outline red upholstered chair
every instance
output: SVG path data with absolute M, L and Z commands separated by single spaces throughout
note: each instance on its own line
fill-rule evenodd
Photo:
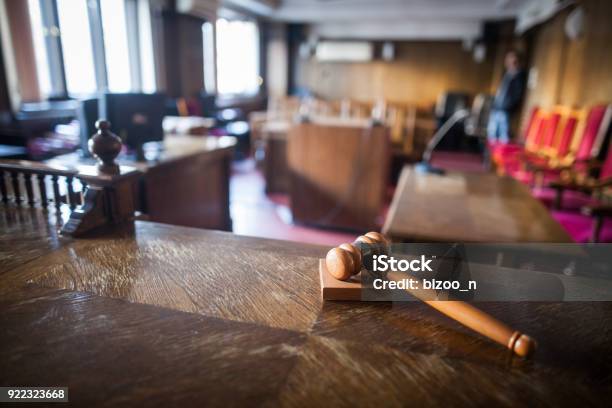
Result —
M 554 208 L 553 215 L 568 231 L 577 242 L 612 242 L 612 208 L 610 197 L 605 197 L 612 187 L 612 149 L 609 145 L 605 160 L 599 168 L 599 178 L 586 178 L 582 180 L 561 181 L 551 184 L 557 193 Z M 563 203 L 568 200 L 564 196 L 571 192 L 577 194 L 582 194 L 583 205 L 581 207 L 582 212 L 571 212 Z M 578 197 L 572 197 L 575 206 L 581 203 Z
M 572 180 L 579 179 L 586 179 L 590 170 L 599 165 L 593 159 L 599 155 L 602 146 L 609 135 L 610 125 L 612 117 L 612 105 L 600 105 L 591 109 L 585 123 L 583 133 L 577 144 L 571 144 L 569 153 L 559 159 L 549 161 L 546 165 L 532 166 L 537 178 L 543 181 L 540 185 L 545 186 L 563 181 L 567 184 L 571 184 Z M 564 194 L 562 208 L 575 210 L 586 204 L 591 203 L 591 199 L 582 192 L 569 189 Z M 534 196 L 548 206 L 552 206 L 557 194 L 554 189 L 543 187 L 537 187 L 533 192 Z
M 503 169 L 504 159 L 525 150 L 526 146 L 534 146 L 542 125 L 543 113 L 538 107 L 533 107 L 530 113 L 529 119 L 525 128 L 523 138 L 525 143 L 507 143 L 509 144 L 493 143 L 489 142 L 488 145 L 492 161 L 499 169 Z
M 546 170 L 567 159 L 572 143 L 577 134 L 576 130 L 580 119 L 580 111 L 576 111 L 569 109 L 559 109 L 558 114 L 552 116 L 551 120 L 554 121 L 543 131 L 543 145 L 534 153 L 527 153 L 521 157 L 521 165 L 509 170 L 508 173 L 514 178 L 531 185 L 536 183 L 541 186 L 544 181 L 551 181 L 557 178 L 557 173 L 550 175 Z
M 534 127 L 530 132 L 529 137 L 526 142 L 524 149 L 512 152 L 507 152 L 496 165 L 497 165 L 498 174 L 506 174 L 518 178 L 520 173 L 525 169 L 525 162 L 531 159 L 536 160 L 545 149 L 551 149 L 555 141 L 561 118 L 561 114 L 558 110 L 548 114 L 540 113 L 534 122 Z
M 578 115 L 570 115 L 567 119 L 561 133 L 559 143 L 556 150 L 552 156 L 552 158 L 559 160 L 563 160 L 570 152 L 570 147 L 575 136 L 579 121 Z
M 550 183 L 550 187 L 556 191 L 555 201 L 553 207 L 557 209 L 563 208 L 563 196 L 566 191 L 576 191 L 591 195 L 595 194 L 599 200 L 604 192 L 612 186 L 612 149 L 608 148 L 606 158 L 603 163 L 591 162 L 589 165 L 591 170 L 583 174 L 564 179 L 560 179 L 554 182 Z M 592 177 L 588 175 L 593 172 L 598 172 L 598 177 Z

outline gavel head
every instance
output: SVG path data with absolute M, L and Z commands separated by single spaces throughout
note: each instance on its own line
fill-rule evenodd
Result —
M 372 254 L 382 254 L 388 251 L 389 240 L 381 234 L 376 232 L 369 232 L 366 234 L 358 237 L 354 243 L 346 243 L 332 249 L 327 253 L 326 260 L 326 266 L 329 273 L 338 280 L 347 280 L 352 276 L 357 274 L 361 271 L 363 264 L 363 257 Z

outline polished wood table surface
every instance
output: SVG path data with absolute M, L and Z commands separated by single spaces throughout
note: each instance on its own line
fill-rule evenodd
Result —
M 147 161 L 139 161 L 120 155 L 116 162 L 120 164 L 135 167 L 144 173 L 139 186 L 139 209 L 152 221 L 194 227 L 227 230 L 231 230 L 232 226 L 229 207 L 229 183 L 232 157 L 236 139 L 231 137 L 196 136 L 167 134 L 161 146 L 152 145 L 144 150 Z M 94 158 L 82 158 L 78 152 L 52 158 L 47 163 L 74 168 L 95 163 Z
M 1 253 L 10 260 L 0 264 L 0 386 L 68 386 L 71 404 L 79 406 L 320 406 L 521 406 L 606 405 L 612 396 L 612 305 L 606 302 L 578 303 L 483 303 L 478 307 L 537 339 L 540 347 L 531 361 L 513 358 L 507 351 L 417 302 L 396 303 L 323 302 L 320 297 L 317 264 L 328 248 L 138 221 L 133 230 L 111 231 L 84 239 L 64 239 L 54 235 L 52 218 L 45 227 L 45 216 L 13 213 L 5 217 Z
M 544 206 L 536 199 L 531 196 L 527 187 L 516 180 L 487 173 L 470 173 L 448 172 L 443 175 L 419 173 L 411 166 L 404 166 L 382 231 L 395 241 L 422 242 L 479 242 L 492 243 L 525 242 L 551 242 L 560 243 L 573 242 L 567 233 L 550 215 Z

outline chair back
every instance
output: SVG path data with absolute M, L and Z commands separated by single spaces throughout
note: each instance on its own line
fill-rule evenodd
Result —
M 544 111 L 538 110 L 534 116 L 532 122 L 529 127 L 526 139 L 525 148 L 530 151 L 536 151 L 541 142 L 542 136 L 547 122 L 548 116 Z
M 591 157 L 600 157 L 600 153 L 606 141 L 609 136 L 610 125 L 612 121 L 612 104 L 607 105 L 601 122 L 591 150 Z
M 536 122 L 539 122 L 538 116 L 539 116 L 541 112 L 539 107 L 535 106 L 531 110 L 529 116 L 526 126 L 523 132 L 523 138 L 526 144 L 530 143 L 529 139 L 535 135 L 534 129 L 536 125 Z
M 466 119 L 464 128 L 466 135 L 476 137 L 485 137 L 487 133 L 487 127 L 488 123 L 493 100 L 493 96 L 483 93 L 481 93 L 476 95 L 472 104 L 471 112 L 470 116 Z
M 597 138 L 600 133 L 600 128 L 604 118 L 608 109 L 607 105 L 598 105 L 591 109 L 587 117 L 582 137 L 576 153 L 576 159 L 581 160 L 586 160 L 592 157 L 592 153 L 593 147 Z
M 557 157 L 561 158 L 566 156 L 569 152 L 572 141 L 576 133 L 576 129 L 578 124 L 578 118 L 576 114 L 570 114 L 566 119 L 559 138 L 559 142 L 557 146 Z
M 385 124 L 389 127 L 391 140 L 395 144 L 399 144 L 403 143 L 406 121 L 407 112 L 408 108 L 406 107 L 395 104 L 389 104 L 387 108 L 386 116 L 385 120 Z
M 554 111 L 556 112 L 551 113 L 547 120 L 543 130 L 543 133 L 541 137 L 541 142 L 539 147 L 548 149 L 554 146 L 561 119 L 561 113 L 558 111 Z
M 612 149 L 610 145 L 608 147 L 606 158 L 603 164 L 600 174 L 600 179 L 604 180 L 612 178 Z

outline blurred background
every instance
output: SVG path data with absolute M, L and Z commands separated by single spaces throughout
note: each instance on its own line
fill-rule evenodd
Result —
M 94 162 L 86 147 L 98 118 L 106 118 L 125 146 L 119 161 L 149 169 L 151 176 L 142 183 L 140 211 L 150 220 L 199 227 L 229 229 L 235 233 L 334 245 L 370 228 L 393 230 L 401 213 L 400 173 L 416 163 L 428 174 L 479 173 L 514 178 L 574 241 L 612 241 L 607 209 L 612 165 L 608 152 L 612 94 L 612 24 L 612 2 L 602 0 L 0 0 L 0 158 L 25 159 L 67 166 Z M 486 208 L 512 220 L 542 218 L 521 195 L 494 196 L 500 206 L 492 208 L 485 202 L 469 210 L 475 219 Z M 153 176 L 161 164 L 200 152 L 203 160 L 178 169 L 172 180 Z M 228 149 L 232 153 L 213 168 L 207 157 Z M 524 204 L 510 213 L 503 200 L 514 198 Z M 492 218 L 490 239 L 495 240 L 495 228 L 514 229 Z M 460 226 L 465 216 L 447 216 L 447 223 Z M 172 193 L 169 186 L 179 179 L 187 183 Z M 528 230 L 514 239 L 522 242 L 532 233 Z M 158 210 L 167 195 L 175 197 Z M 431 186 L 425 178 L 423 188 L 452 188 Z M 440 201 L 444 194 L 423 199 Z

